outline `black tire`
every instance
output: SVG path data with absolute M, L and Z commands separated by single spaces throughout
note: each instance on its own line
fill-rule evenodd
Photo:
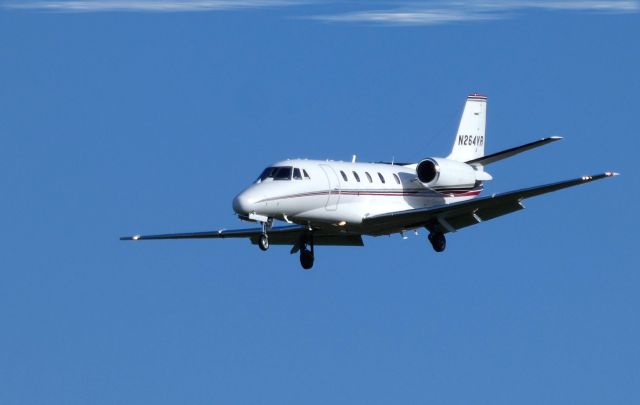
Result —
M 300 262 L 303 269 L 308 270 L 312 268 L 314 263 L 314 256 L 312 252 L 306 249 L 302 249 L 301 251 L 300 249 Z
M 446 239 L 443 233 L 430 233 L 428 237 L 428 238 L 432 245 L 433 249 L 437 252 L 443 252 L 446 248 Z
M 259 239 L 258 244 L 259 248 L 263 251 L 267 251 L 269 247 L 269 242 L 268 237 L 266 234 L 262 234 Z

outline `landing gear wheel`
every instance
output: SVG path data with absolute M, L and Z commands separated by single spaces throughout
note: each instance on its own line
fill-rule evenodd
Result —
M 314 255 L 312 251 L 306 249 L 306 248 L 300 250 L 300 262 L 303 269 L 308 270 L 312 268 L 314 263 Z
M 445 250 L 446 246 L 446 239 L 443 233 L 437 232 L 433 232 L 428 235 L 428 239 L 432 245 L 433 249 L 437 252 L 442 252 Z
M 269 246 L 269 242 L 268 237 L 266 234 L 262 234 L 259 239 L 258 241 L 258 245 L 261 250 L 264 251 L 268 250 Z

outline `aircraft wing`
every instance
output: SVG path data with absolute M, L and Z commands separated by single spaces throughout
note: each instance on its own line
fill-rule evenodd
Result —
M 257 244 L 262 232 L 262 227 L 249 229 L 207 231 L 203 232 L 162 234 L 154 235 L 138 235 L 123 237 L 119 240 L 150 240 L 173 239 L 196 239 L 211 238 L 215 239 L 232 238 L 249 238 L 252 244 Z M 309 237 L 310 232 L 307 227 L 298 225 L 290 225 L 292 226 L 273 227 L 268 232 L 270 245 L 297 245 L 302 240 Z M 363 246 L 361 235 L 338 232 L 334 232 L 326 230 L 314 229 L 313 234 L 313 239 L 314 245 L 351 246 Z
M 590 176 L 529 188 L 522 189 L 451 204 L 427 208 L 422 208 L 395 212 L 368 217 L 363 220 L 363 225 L 370 230 L 367 234 L 376 235 L 383 235 L 421 227 L 436 228 L 445 233 L 450 232 L 523 209 L 522 200 L 566 188 L 617 175 L 617 173 L 607 172 L 606 173 Z

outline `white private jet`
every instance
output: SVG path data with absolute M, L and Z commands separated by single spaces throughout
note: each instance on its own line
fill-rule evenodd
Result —
M 361 163 L 355 161 L 355 155 L 351 162 L 297 159 L 278 162 L 265 169 L 255 182 L 234 198 L 232 207 L 240 219 L 260 223 L 261 228 L 154 235 L 138 235 L 120 238 L 126 240 L 183 239 L 192 238 L 247 238 L 265 252 L 271 244 L 292 246 L 291 253 L 300 253 L 300 261 L 303 269 L 310 269 L 314 262 L 314 246 L 321 245 L 345 246 L 363 246 L 362 235 L 377 236 L 398 233 L 405 237 L 405 232 L 426 228 L 429 232 L 428 239 L 436 252 L 444 251 L 446 244 L 445 234 L 472 225 L 523 209 L 522 200 L 539 195 L 617 175 L 610 172 L 477 198 L 482 191 L 484 182 L 493 178 L 484 168 L 490 164 L 517 154 L 562 139 L 551 137 L 488 155 L 484 154 L 487 97 L 472 93 L 467 99 L 451 153 L 446 157 L 429 157 L 417 163 Z M 291 225 L 273 226 L 273 220 L 284 221 Z

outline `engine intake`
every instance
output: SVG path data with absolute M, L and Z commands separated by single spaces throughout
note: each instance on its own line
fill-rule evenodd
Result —
M 418 178 L 423 184 L 427 184 L 435 180 L 439 173 L 439 168 L 437 164 L 434 160 L 428 159 L 424 159 L 426 160 L 421 161 L 416 168 Z
M 419 181 L 424 185 L 431 188 L 438 187 L 455 187 L 462 188 L 473 187 L 482 176 L 478 176 L 482 171 L 478 172 L 471 166 L 465 163 L 443 158 L 428 158 L 421 161 L 416 168 L 416 173 Z

